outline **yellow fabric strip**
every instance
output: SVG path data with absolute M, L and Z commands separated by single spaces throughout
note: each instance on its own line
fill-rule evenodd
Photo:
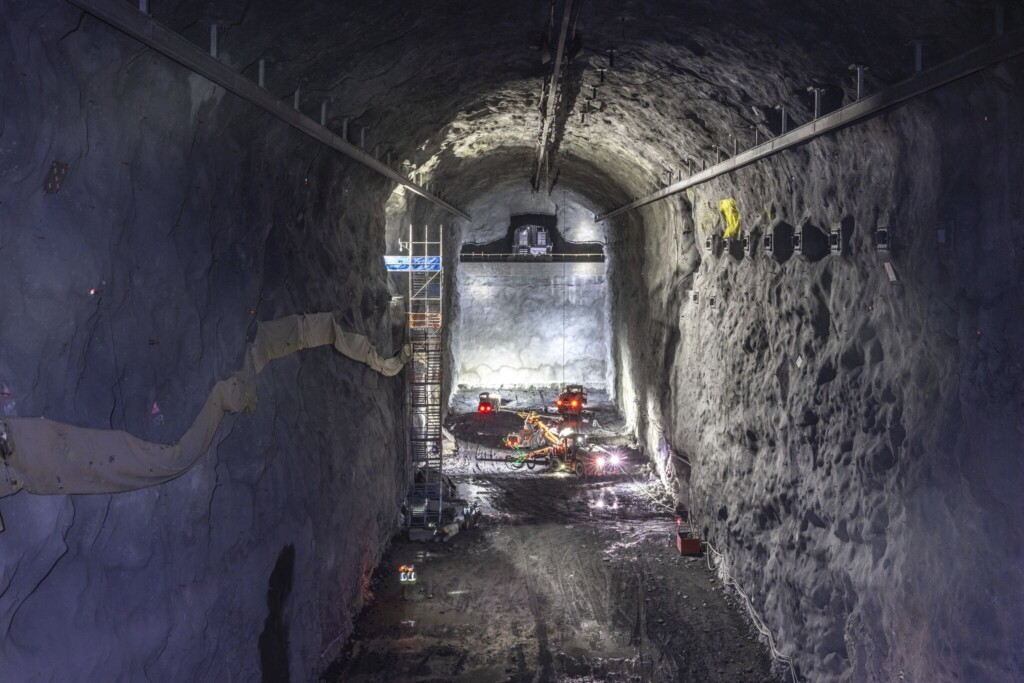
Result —
M 330 313 L 291 316 L 259 323 L 255 340 L 247 347 L 244 366 L 231 377 L 215 384 L 198 416 L 177 443 L 169 445 L 148 442 L 124 431 L 79 427 L 42 418 L 0 418 L 0 498 L 24 489 L 37 494 L 79 494 L 124 492 L 161 484 L 182 475 L 207 452 L 225 415 L 255 410 L 257 404 L 256 377 L 269 362 L 304 349 L 331 345 L 342 355 L 365 364 L 384 376 L 398 375 L 412 354 L 408 345 L 395 357 L 383 359 L 365 336 L 342 331 Z

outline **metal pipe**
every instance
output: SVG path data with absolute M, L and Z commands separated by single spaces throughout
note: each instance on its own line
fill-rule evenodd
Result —
M 821 114 L 821 97 L 823 89 L 819 87 L 811 86 L 807 90 L 813 94 L 814 102 L 814 119 L 820 118 Z
M 258 63 L 258 86 L 261 88 L 265 88 L 266 60 L 261 58 Z
M 326 126 L 327 120 L 327 101 L 323 100 L 321 104 L 320 119 L 320 126 Z
M 401 185 L 416 194 L 464 220 L 471 220 L 467 214 L 436 197 L 342 139 L 331 131 L 293 109 L 273 95 L 220 62 L 213 59 L 201 49 L 157 22 L 139 13 L 132 5 L 121 0 L 67 0 L 72 4 L 221 87 L 255 105 L 296 129 Z
M 138 5 L 139 12 L 142 14 L 147 15 L 149 14 L 149 0 L 139 0 Z
M 1004 34 L 1005 14 L 1005 4 L 1002 2 L 997 2 L 994 9 L 995 14 L 994 18 L 995 26 L 995 33 L 997 36 Z
M 350 118 L 346 117 L 343 119 L 342 134 L 341 136 L 344 141 L 348 142 L 348 128 Z
M 921 39 L 915 39 L 910 43 L 913 45 L 915 52 L 915 73 L 920 73 L 923 68 L 923 45 L 924 41 Z
M 599 222 L 679 193 L 689 188 L 751 164 L 830 132 L 864 120 L 915 97 L 971 75 L 993 65 L 1024 54 L 1024 30 L 1017 30 L 996 38 L 977 48 L 896 84 L 888 89 L 867 96 L 796 128 L 791 132 L 772 139 L 733 158 L 662 190 L 595 217 Z
M 299 86 L 294 90 L 293 101 L 293 108 L 299 111 L 300 101 L 301 86 Z
M 786 134 L 788 130 L 788 123 L 787 110 L 785 105 L 779 105 L 775 108 L 781 111 L 781 134 Z
M 218 57 L 218 25 L 214 23 L 210 25 L 210 44 L 209 53 L 212 58 L 217 59 Z
M 369 129 L 369 126 L 362 126 L 360 133 L 360 143 L 359 148 L 365 151 L 366 147 L 366 134 Z
M 867 66 L 860 64 L 852 64 L 848 68 L 856 71 L 856 100 L 860 100 L 864 95 L 865 72 L 868 68 Z

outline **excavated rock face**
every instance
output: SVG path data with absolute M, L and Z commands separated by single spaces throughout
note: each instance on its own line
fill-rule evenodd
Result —
M 965 2 L 678 2 L 584 2 L 565 86 L 571 112 L 557 123 L 551 195 L 528 191 L 538 138 L 549 3 L 449 1 L 441 4 L 236 1 L 151 3 L 157 19 L 202 44 L 210 21 L 222 21 L 221 60 L 255 80 L 258 59 L 267 58 L 267 89 L 285 99 L 301 86 L 300 107 L 314 117 L 328 98 L 329 124 L 374 147 L 473 215 L 470 224 L 454 220 L 61 2 L 6 2 L 0 10 L 3 111 L 0 115 L 0 261 L 10 294 L 0 301 L 0 408 L 6 414 L 37 415 L 171 442 L 187 426 L 213 381 L 234 371 L 253 319 L 329 309 L 385 352 L 395 351 L 402 317 L 392 305 L 379 256 L 394 249 L 408 222 L 446 224 L 448 253 L 505 229 L 506 211 L 551 209 L 570 239 L 607 239 L 610 261 L 588 316 L 587 371 L 605 375 L 638 435 L 787 653 L 808 680 L 1015 680 L 1024 583 L 1013 570 L 1021 548 L 1021 278 L 1020 135 L 1022 66 L 1012 62 L 854 127 L 598 227 L 581 215 L 615 207 L 706 161 L 779 130 L 778 103 L 800 124 L 811 115 L 808 85 L 824 86 L 826 110 L 851 97 L 850 62 L 869 63 L 869 90 L 910 75 L 912 37 L 927 36 L 926 65 L 977 45 L 992 32 L 990 9 Z M 211 455 L 185 476 L 161 488 L 116 496 L 38 497 L 23 493 L 0 502 L 7 529 L 0 537 L 0 658 L 14 677 L 105 680 L 310 679 L 337 650 L 395 518 L 408 475 L 403 446 L 402 385 L 320 349 L 278 362 L 261 377 L 259 411 L 230 420 Z M 841 257 L 706 249 L 705 237 L 723 231 L 718 202 L 735 198 L 744 230 L 782 242 L 796 228 L 812 247 L 837 223 L 847 248 Z M 461 270 L 451 268 L 452 376 L 490 366 L 487 340 L 472 334 L 476 306 Z M 890 283 L 870 240 L 878 223 L 893 225 L 895 284 Z M 509 317 L 537 309 L 537 298 L 502 289 Z M 43 191 L 53 162 L 68 164 L 60 189 Z
M 607 282 L 604 263 L 510 263 L 466 262 L 455 267 L 453 325 L 449 334 L 458 365 L 453 368 L 453 385 L 507 387 L 581 382 L 594 387 L 604 387 L 608 381 L 609 363 Z M 456 242 L 483 243 L 507 236 L 510 215 L 528 213 L 556 215 L 561 237 L 576 242 L 605 242 L 604 230 L 592 221 L 597 207 L 576 194 L 560 189 L 551 194 L 533 193 L 527 181 L 493 188 L 466 209 L 474 219 L 457 233 Z
M 661 437 L 689 456 L 690 480 L 675 477 L 672 458 L 662 461 L 666 477 L 689 494 L 694 519 L 716 548 L 727 555 L 729 568 L 808 680 L 887 680 L 901 671 L 907 680 L 1013 680 L 1020 668 L 1011 643 L 1020 631 L 1023 586 L 1005 575 L 1014 564 L 1022 510 L 1015 496 L 1021 484 L 1021 372 L 1012 358 L 1019 350 L 1020 304 L 1009 294 L 1021 285 L 1019 254 L 1021 214 L 1007 190 L 1023 169 L 998 140 L 1014 140 L 1022 102 L 1008 100 L 1024 73 L 1018 66 L 997 71 L 761 166 L 697 188 L 687 199 L 644 211 L 644 250 L 617 261 L 613 281 L 622 404 L 652 452 Z M 779 259 L 756 247 L 751 255 L 709 252 L 703 235 L 721 231 L 718 200 L 734 196 L 754 237 L 773 231 L 777 240 L 798 225 L 806 241 L 838 224 L 845 238 L 845 254 Z M 896 284 L 890 282 L 871 237 L 878 224 L 893 225 Z
M 4 388 L 2 415 L 42 416 L 87 427 L 123 429 L 153 441 L 172 442 L 190 425 L 215 381 L 237 370 L 255 321 L 301 312 L 335 311 L 344 328 L 365 334 L 388 356 L 397 350 L 386 283 L 379 259 L 383 249 L 384 184 L 178 68 L 61 3 L 5 3 L 0 10 L 3 99 L 0 150 L 0 262 L 8 294 L 0 299 L 0 379 Z M 255 414 L 229 418 L 210 453 L 182 478 L 161 487 L 113 495 L 50 497 L 22 493 L 0 501 L 6 531 L 0 534 L 0 658 L 3 680 L 254 680 L 261 670 L 272 680 L 310 680 L 340 647 L 363 600 L 364 586 L 394 528 L 408 477 L 402 415 L 403 385 L 323 348 L 275 361 L 259 378 L 260 405 Z M 59 192 L 47 194 L 44 185 L 53 161 L 70 164 Z

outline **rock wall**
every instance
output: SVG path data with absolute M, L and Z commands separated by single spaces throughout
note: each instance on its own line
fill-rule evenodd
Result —
M 5 103 L 0 119 L 0 267 L 7 295 L 0 299 L 0 412 L 5 415 L 42 416 L 89 427 L 124 429 L 150 440 L 172 442 L 190 424 L 214 381 L 235 371 L 254 321 L 300 312 L 334 311 L 344 328 L 366 334 L 386 354 L 397 349 L 403 319 L 392 320 L 382 263 L 384 183 L 65 4 L 16 2 L 0 5 L 0 75 Z M 323 347 L 274 362 L 259 378 L 260 407 L 254 414 L 228 418 L 211 453 L 186 475 L 166 485 L 128 494 L 44 497 L 22 493 L 0 500 L 5 530 L 0 536 L 0 678 L 11 681 L 48 680 L 311 680 L 342 645 L 365 594 L 367 578 L 394 528 L 407 479 L 400 378 L 388 379 Z M 69 165 L 58 192 L 44 191 L 53 161 Z
M 1023 628 L 1024 581 L 1019 574 L 1024 511 L 1018 499 L 1024 479 L 1024 370 L 1020 364 L 1023 209 L 1017 188 L 1024 176 L 1020 154 L 1023 68 L 1018 59 L 861 125 L 824 138 L 646 209 L 615 228 L 611 274 L 620 399 L 624 410 L 712 544 L 726 555 L 732 573 L 808 681 L 1015 681 L 1023 668 L 1016 643 Z M 786 240 L 796 226 L 808 246 L 821 245 L 833 224 L 841 225 L 845 254 L 769 255 L 759 246 L 766 231 Z M 733 245 L 707 250 L 704 238 L 723 229 L 717 202 L 734 196 L 756 245 L 751 255 Z M 891 284 L 873 243 L 872 230 L 882 223 L 893 227 L 892 263 L 900 282 Z M 639 233 L 645 237 L 639 251 L 616 248 Z M 664 443 L 689 460 L 688 470 Z
M 607 289 L 603 263 L 465 263 L 459 265 L 456 285 L 460 301 L 456 332 L 461 350 L 457 371 L 458 383 L 472 387 L 545 385 L 580 382 L 592 387 L 604 387 L 606 379 L 606 331 L 605 302 Z

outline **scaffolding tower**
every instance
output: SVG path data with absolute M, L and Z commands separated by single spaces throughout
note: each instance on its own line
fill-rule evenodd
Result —
M 408 256 L 386 257 L 387 268 L 392 271 L 406 271 L 408 278 L 408 328 L 412 354 L 407 369 L 409 429 L 409 445 L 414 471 L 414 479 L 408 493 L 409 537 L 413 540 L 430 540 L 442 529 L 442 512 L 444 504 L 442 422 L 443 304 L 443 270 L 442 266 L 443 226 L 416 228 L 409 226 Z

